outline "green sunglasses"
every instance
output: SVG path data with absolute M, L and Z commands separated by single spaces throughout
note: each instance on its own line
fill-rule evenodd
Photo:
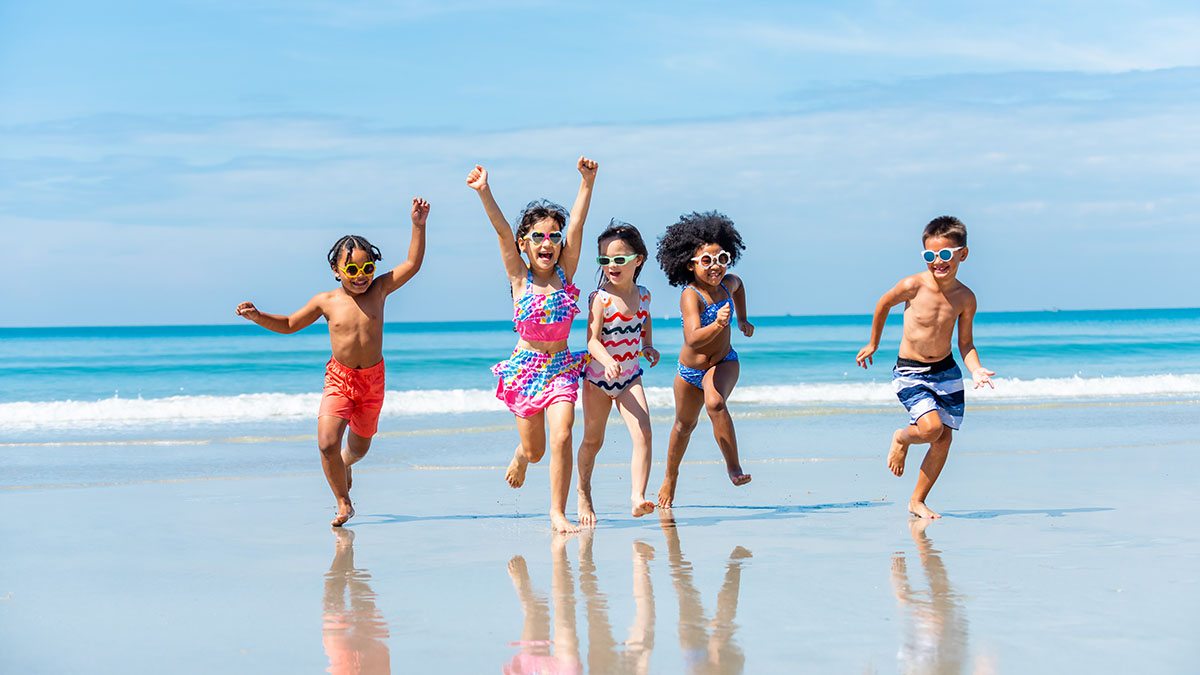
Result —
M 607 266 L 611 264 L 622 266 L 626 265 L 635 260 L 639 256 L 635 255 L 599 256 L 596 259 L 597 264 L 601 266 Z

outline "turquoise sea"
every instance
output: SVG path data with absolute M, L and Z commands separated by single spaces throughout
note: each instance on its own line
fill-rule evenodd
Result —
M 79 437 L 120 439 L 168 437 L 186 428 L 189 437 L 286 430 L 306 431 L 316 412 L 329 345 L 323 324 L 290 336 L 276 335 L 251 324 L 203 326 L 0 329 L 0 442 L 52 442 Z M 1200 309 L 990 313 L 977 316 L 976 339 L 984 364 L 998 373 L 996 390 L 970 396 L 974 403 L 1102 398 L 1189 397 L 1200 395 Z M 854 356 L 868 335 L 869 316 L 764 317 L 756 319 L 757 333 L 752 339 L 735 334 L 734 343 L 742 357 L 742 374 L 735 396 L 743 407 L 891 405 L 894 401 L 888 384 L 902 319 L 892 315 L 874 366 L 866 371 L 855 367 Z M 465 416 L 505 411 L 493 398 L 494 384 L 488 368 L 509 353 L 516 338 L 508 322 L 388 323 L 384 339 L 389 391 L 382 428 L 399 429 L 411 424 L 454 426 Z M 669 413 L 674 361 L 682 337 L 677 318 L 655 318 L 655 341 L 665 361 L 645 376 L 652 407 Z M 584 347 L 581 321 L 570 342 L 575 350 Z

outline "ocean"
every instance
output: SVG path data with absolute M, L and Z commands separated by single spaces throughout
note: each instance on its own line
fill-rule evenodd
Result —
M 287 337 L 249 325 L 0 329 L 0 444 L 51 443 L 82 439 L 111 440 L 227 437 L 231 434 L 311 433 L 330 347 L 323 323 Z M 981 313 L 976 320 L 976 343 L 986 366 L 997 372 L 995 391 L 968 391 L 969 403 L 1043 403 L 1066 400 L 1200 397 L 1200 309 Z M 890 319 L 874 366 L 864 372 L 853 360 L 869 333 L 870 316 L 760 317 L 752 339 L 735 332 L 734 343 L 741 356 L 741 378 L 734 395 L 735 411 L 785 407 L 837 408 L 896 404 L 890 386 L 890 367 L 896 357 L 901 321 L 898 311 Z M 388 323 L 385 332 L 385 359 L 388 364 L 388 395 L 381 421 L 381 430 L 477 423 L 479 414 L 495 422 L 505 410 L 493 397 L 495 384 L 488 367 L 508 355 L 516 339 L 509 322 Z M 678 318 L 655 318 L 654 339 L 664 358 L 658 368 L 646 368 L 645 382 L 654 413 L 670 415 L 671 385 L 681 334 Z M 573 349 L 584 348 L 582 320 L 569 340 Z

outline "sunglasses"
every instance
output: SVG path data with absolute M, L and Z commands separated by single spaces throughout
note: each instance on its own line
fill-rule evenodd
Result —
M 552 245 L 560 245 L 565 237 L 561 231 L 557 231 L 545 233 L 535 231 L 527 234 L 524 238 L 530 241 L 535 245 L 540 245 L 543 241 L 548 239 Z
M 354 263 L 349 263 L 339 269 L 347 279 L 354 279 L 361 275 L 371 275 L 375 273 L 376 267 L 376 262 L 367 262 L 362 264 Z
M 623 266 L 628 264 L 636 259 L 638 255 L 634 254 L 635 255 L 599 256 L 596 259 L 597 264 L 601 266 L 607 266 L 611 264 L 619 266 Z
M 704 254 L 690 259 L 705 269 L 712 267 L 714 264 L 725 267 L 728 266 L 732 259 L 731 254 L 722 250 L 715 255 Z
M 956 252 L 966 247 L 959 246 L 952 248 L 943 248 L 936 252 L 931 250 L 923 250 L 923 258 L 926 263 L 933 263 L 938 260 L 945 261 L 950 261 L 955 252 Z

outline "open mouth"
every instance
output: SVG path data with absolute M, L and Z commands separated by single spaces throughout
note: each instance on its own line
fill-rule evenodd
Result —
M 553 251 L 543 251 L 539 250 L 536 255 L 537 259 L 548 263 L 552 261 L 553 257 Z
M 935 265 L 931 268 L 935 274 L 944 274 L 950 272 L 950 265 Z

